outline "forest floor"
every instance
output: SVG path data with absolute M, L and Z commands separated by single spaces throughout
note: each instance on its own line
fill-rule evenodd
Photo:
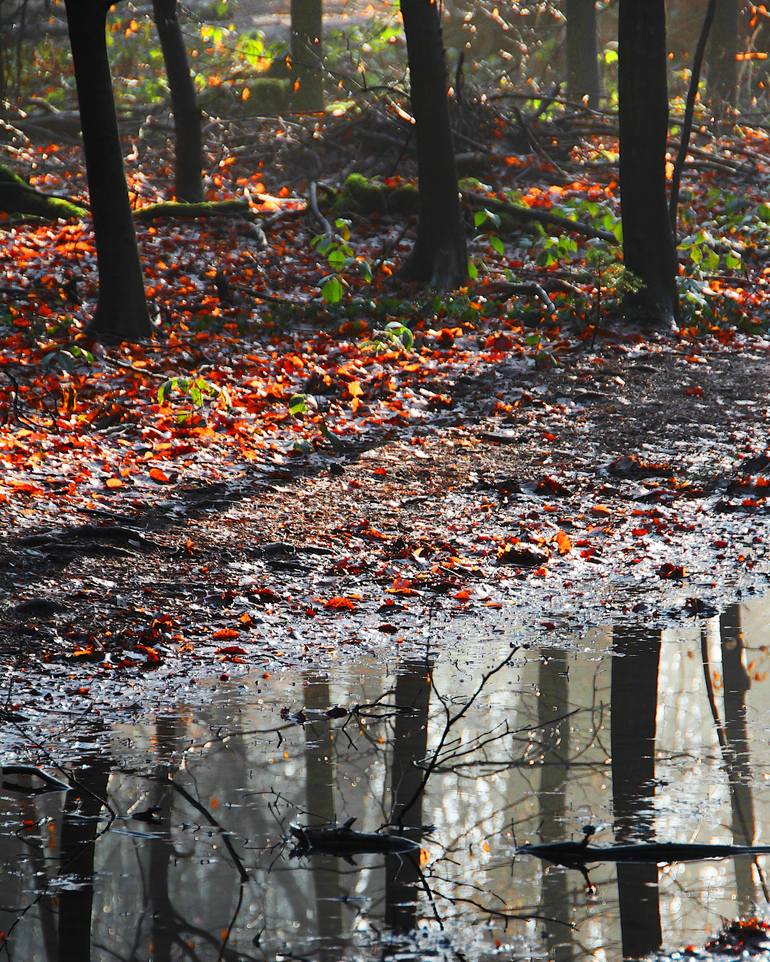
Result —
M 766 215 L 761 186 L 769 144 L 757 136 L 749 172 L 735 159 L 732 185 L 716 199 L 715 180 L 733 160 L 722 144 L 718 171 L 698 174 L 709 199 L 688 186 L 689 219 L 711 222 L 743 256 L 742 272 L 713 252 L 714 238 L 695 238 L 699 262 L 711 258 L 697 317 L 677 332 L 645 332 L 626 325 L 588 243 L 522 231 L 503 245 L 478 236 L 472 246 L 481 274 L 455 297 L 443 298 L 398 284 L 394 272 L 411 243 L 406 216 L 351 217 L 351 270 L 365 258 L 375 267 L 371 286 L 349 274 L 342 304 L 325 304 L 320 295 L 330 268 L 311 241 L 317 231 L 295 173 L 308 165 L 308 145 L 271 143 L 275 165 L 224 152 L 207 181 L 208 197 L 247 196 L 252 218 L 138 223 L 139 242 L 158 333 L 147 345 L 95 346 L 82 331 L 97 294 L 93 240 L 89 224 L 8 223 L 0 250 L 7 294 L 0 368 L 0 477 L 2 642 L 10 705 L 44 708 L 40 693 L 128 704 L 147 688 L 167 692 L 202 675 L 324 664 L 365 651 L 387 655 L 432 642 L 452 645 L 491 632 L 563 642 L 564 633 L 607 622 L 704 618 L 743 592 L 761 592 L 767 582 L 768 402 Z M 610 231 L 617 212 L 617 185 L 609 163 L 596 179 L 541 187 L 530 181 L 555 176 L 552 163 L 502 154 L 493 182 L 521 184 L 524 205 L 600 217 Z M 82 199 L 84 186 L 76 148 L 49 145 L 28 149 L 34 186 Z M 170 172 L 146 144 L 130 177 L 135 205 L 161 198 Z M 316 150 L 331 166 L 362 123 L 343 120 Z M 512 273 L 554 284 L 545 292 L 500 296 Z M 356 141 L 356 161 L 361 167 L 371 142 Z
M 30 705 L 41 677 L 72 695 L 90 698 L 92 690 L 137 697 L 130 680 L 152 668 L 159 684 L 200 674 L 321 664 L 363 651 L 386 656 L 402 647 L 448 643 L 492 631 L 562 643 L 566 632 L 614 621 L 641 622 L 709 616 L 719 604 L 765 587 L 767 574 L 768 405 L 769 342 L 747 338 L 739 350 L 667 337 L 642 337 L 607 333 L 593 342 L 565 338 L 558 366 L 538 367 L 528 358 L 476 354 L 475 363 L 456 363 L 457 341 L 416 386 L 408 378 L 388 404 L 404 415 L 334 446 L 320 435 L 311 449 L 246 458 L 214 429 L 200 447 L 183 439 L 139 445 L 144 471 L 129 474 L 120 488 L 88 483 L 81 494 L 55 495 L 63 444 L 55 433 L 46 440 L 53 464 L 42 458 L 27 475 L 38 489 L 3 505 L 2 624 L 6 670 L 16 678 L 12 703 Z

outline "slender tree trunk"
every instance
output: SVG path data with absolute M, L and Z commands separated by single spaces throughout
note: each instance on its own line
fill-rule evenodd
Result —
M 305 764 L 307 820 L 309 824 L 322 825 L 335 824 L 337 820 L 335 796 L 336 781 L 335 758 L 331 723 L 327 716 L 305 725 Z M 341 884 L 340 860 L 314 851 L 309 856 L 314 886 L 318 942 L 318 962 L 335 962 L 339 957 L 339 946 L 343 929 L 342 902 L 344 895 Z M 308 709 L 319 714 L 329 709 L 331 703 L 328 680 L 310 671 L 304 675 L 304 705 Z
M 203 190 L 201 173 L 203 162 L 201 115 L 192 76 L 190 72 L 186 50 L 178 18 L 177 0 L 153 0 L 153 14 L 162 50 L 171 97 L 175 134 L 175 193 L 177 201 L 198 202 L 203 201 Z
M 751 745 L 746 706 L 747 696 L 751 686 L 751 679 L 744 663 L 744 640 L 741 622 L 741 609 L 739 605 L 730 605 L 720 617 L 724 718 L 724 731 L 727 749 L 724 753 L 725 770 L 729 783 L 732 817 L 733 843 L 739 845 L 754 845 L 756 840 L 756 821 L 753 790 L 753 777 L 750 759 Z M 756 902 L 752 862 L 746 859 L 734 859 L 738 908 L 742 915 L 751 913 Z
M 611 743 L 613 806 L 616 842 L 654 839 L 653 809 L 655 788 L 655 754 L 658 674 L 660 654 L 660 633 L 636 633 L 620 627 L 614 631 L 611 679 Z M 657 864 L 617 864 L 619 906 L 624 959 L 637 959 L 657 951 L 662 942 Z
M 538 720 L 543 748 L 543 754 L 538 795 L 540 817 L 539 824 L 539 835 L 543 842 L 555 842 L 563 838 L 565 820 L 567 811 L 570 764 L 570 730 L 572 720 L 569 716 L 569 663 L 567 651 L 554 649 L 538 665 Z M 567 873 L 544 871 L 542 877 L 539 913 L 543 916 L 542 929 L 549 960 L 556 962 L 573 962 L 576 956 L 571 926 L 567 924 L 570 904 Z
M 90 199 L 96 241 L 99 284 L 99 302 L 89 330 L 92 335 L 103 340 L 138 340 L 151 333 L 133 220 L 129 202 L 113 96 L 111 76 L 105 37 L 107 5 L 96 0 L 65 0 L 80 111 Z
M 567 70 L 567 85 L 569 98 L 577 102 L 587 98 L 589 103 L 595 106 L 600 96 L 600 82 L 597 41 L 597 25 L 595 0 L 565 0 L 566 24 Z
M 63 886 L 59 894 L 59 962 L 91 962 L 92 919 L 94 888 L 95 847 L 98 828 L 98 819 L 106 793 L 109 773 L 107 763 L 104 758 L 97 756 L 87 760 L 87 766 L 77 772 L 78 781 L 85 789 L 79 799 L 75 791 L 68 793 L 60 837 L 60 869 L 63 879 L 76 879 L 78 886 Z
M 395 692 L 395 702 L 401 710 L 395 720 L 391 774 L 391 823 L 399 822 L 401 813 L 415 795 L 422 783 L 423 771 L 417 764 L 427 753 L 428 713 L 431 688 L 430 677 L 433 666 L 425 661 L 407 662 L 399 668 Z M 417 897 L 420 878 L 419 853 L 408 853 L 404 855 L 387 854 L 385 858 L 386 877 L 385 922 L 391 930 L 398 933 L 408 933 L 415 929 L 417 921 Z M 423 797 L 421 793 L 418 799 L 404 814 L 403 827 L 417 829 L 422 825 Z M 408 836 L 419 843 L 422 838 L 422 831 L 412 831 Z
M 621 201 L 625 267 L 639 278 L 644 287 L 627 299 L 629 312 L 642 321 L 659 325 L 669 325 L 676 320 L 678 312 L 675 278 L 676 274 L 676 258 L 667 204 L 665 171 L 668 124 L 668 102 L 665 0 L 620 0 L 619 30 L 620 162 Z
M 739 13 L 738 0 L 717 0 L 716 11 L 711 34 L 707 75 L 709 100 L 719 111 L 726 106 L 735 105 L 737 100 L 737 65 L 739 22 Z
M 401 0 L 401 9 L 407 42 L 412 110 L 416 121 L 419 191 L 419 221 L 417 239 L 413 250 L 401 272 L 405 279 L 427 282 L 439 289 L 450 290 L 461 285 L 467 279 L 467 249 L 461 209 L 447 97 L 447 74 L 438 5 L 430 0 Z
M 293 90 L 292 105 L 298 112 L 320 112 L 324 110 L 323 80 L 323 45 L 322 0 L 291 0 L 291 51 Z

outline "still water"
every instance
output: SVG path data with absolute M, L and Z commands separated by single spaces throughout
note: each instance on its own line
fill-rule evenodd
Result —
M 427 652 L 318 671 L 202 683 L 206 696 L 113 726 L 92 716 L 28 728 L 14 722 L 4 726 L 6 756 L 73 779 L 71 791 L 29 792 L 39 781 L 7 776 L 0 797 L 0 928 L 5 934 L 0 955 L 19 962 L 169 962 L 173 960 L 373 960 L 618 959 L 703 944 L 727 918 L 768 912 L 768 859 L 750 856 L 672 865 L 598 864 L 590 872 L 591 889 L 579 873 L 515 851 L 526 842 L 579 839 L 586 824 L 597 826 L 596 844 L 623 840 L 749 844 L 770 842 L 770 688 L 768 659 L 770 599 L 732 606 L 721 617 L 676 628 L 613 626 L 513 650 L 504 638 L 469 640 L 462 650 Z M 341 824 L 352 817 L 354 830 L 373 832 L 396 822 L 416 844 L 412 852 L 359 855 L 296 854 L 290 826 Z

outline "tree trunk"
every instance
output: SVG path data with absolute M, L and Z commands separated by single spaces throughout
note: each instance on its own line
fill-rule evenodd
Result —
M 88 331 L 97 338 L 112 341 L 141 339 L 151 333 L 133 220 L 130 207 L 114 103 L 105 32 L 107 5 L 93 0 L 65 0 L 79 104 L 89 191 L 96 243 L 99 281 L 99 301 Z
M 186 50 L 178 18 L 177 0 L 153 0 L 153 14 L 162 50 L 171 97 L 175 134 L 175 195 L 177 200 L 195 203 L 203 201 L 203 190 L 201 173 L 203 162 L 201 115 L 192 76 L 190 72 Z
M 323 80 L 323 45 L 322 0 L 291 0 L 290 16 L 291 20 L 292 107 L 299 112 L 320 112 L 324 110 Z
M 620 0 L 619 32 L 620 164 L 621 199 L 625 267 L 639 278 L 644 286 L 628 298 L 627 305 L 630 313 L 641 321 L 668 326 L 677 319 L 676 258 L 667 204 L 665 171 L 668 124 L 668 102 L 665 0 Z
M 418 763 L 427 753 L 428 718 L 432 665 L 425 661 L 409 661 L 399 667 L 395 690 L 395 702 L 401 710 L 396 716 L 393 737 L 393 752 L 391 770 L 391 822 L 414 829 L 408 836 L 417 842 L 422 841 L 423 794 L 420 790 L 424 774 Z M 417 892 L 420 881 L 419 853 L 410 852 L 405 854 L 387 854 L 385 858 L 386 878 L 385 917 L 386 925 L 393 931 L 401 934 L 413 931 L 417 924 Z M 418 797 L 414 804 L 410 805 L 417 792 Z
M 63 885 L 59 893 L 59 962 L 91 962 L 92 922 L 94 883 L 95 848 L 98 831 L 98 819 L 106 793 L 109 773 L 106 760 L 101 757 L 87 759 L 86 767 L 78 771 L 78 784 L 84 787 L 79 800 L 76 792 L 67 793 L 60 838 L 60 874 L 63 881 L 69 880 L 70 885 Z M 78 885 L 72 885 L 73 876 Z
M 717 0 L 716 13 L 712 27 L 707 77 L 709 100 L 721 112 L 725 106 L 735 105 L 737 100 L 737 66 L 739 19 L 738 0 Z
M 412 110 L 416 123 L 419 193 L 419 223 L 416 243 L 401 273 L 405 279 L 427 282 L 439 289 L 450 290 L 461 285 L 467 279 L 467 248 L 460 204 L 447 97 L 447 74 L 438 5 L 432 0 L 401 0 L 400 4 L 406 36 L 410 78 L 410 91 Z
M 597 26 L 595 0 L 566 0 L 565 8 L 566 18 L 567 75 L 568 97 L 575 101 L 581 101 L 586 97 L 591 105 L 595 106 L 600 96 L 600 82 L 597 41 Z
M 619 627 L 614 630 L 611 675 L 611 741 L 614 830 L 616 842 L 651 841 L 654 837 L 655 756 L 658 677 L 660 654 L 660 633 Z M 657 864 L 617 864 L 619 909 L 624 959 L 637 959 L 655 952 L 662 943 Z

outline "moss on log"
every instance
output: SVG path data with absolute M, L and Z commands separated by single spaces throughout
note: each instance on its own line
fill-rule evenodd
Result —
M 10 214 L 31 215 L 48 219 L 79 219 L 88 215 L 88 210 L 65 199 L 48 195 L 36 190 L 24 181 L 20 176 L 4 165 L 0 165 L 0 211 Z
M 286 113 L 290 109 L 291 89 L 289 80 L 279 76 L 272 76 L 264 75 L 244 77 L 242 85 L 234 86 L 224 85 L 209 88 L 201 95 L 200 106 L 211 116 L 273 116 Z M 243 100 L 243 88 L 248 88 L 249 96 Z
M 139 221 L 146 222 L 158 219 L 191 219 L 204 217 L 229 216 L 249 216 L 250 210 L 248 200 L 230 200 L 194 203 L 176 202 L 162 202 L 148 205 L 134 211 L 134 218 Z
M 416 184 L 405 182 L 394 185 L 387 185 L 376 179 L 370 179 L 360 174 L 350 174 L 339 189 L 330 199 L 332 213 L 337 216 L 350 213 L 365 216 L 376 214 L 392 214 L 405 215 L 418 213 L 419 207 L 419 194 Z M 463 200 L 473 211 L 486 208 L 499 214 L 501 219 L 499 233 L 505 236 L 520 232 L 525 224 L 534 222 L 565 232 L 575 233 L 592 238 L 602 239 L 609 244 L 616 245 L 618 241 L 614 235 L 590 224 L 547 211 L 490 197 L 479 191 L 479 183 L 471 177 L 460 181 L 460 188 Z
M 333 213 L 337 215 L 351 213 L 367 216 L 374 214 L 411 214 L 418 212 L 419 196 L 416 185 L 412 183 L 404 183 L 393 186 L 387 185 L 376 179 L 370 179 L 361 174 L 353 173 L 348 176 L 334 198 Z

